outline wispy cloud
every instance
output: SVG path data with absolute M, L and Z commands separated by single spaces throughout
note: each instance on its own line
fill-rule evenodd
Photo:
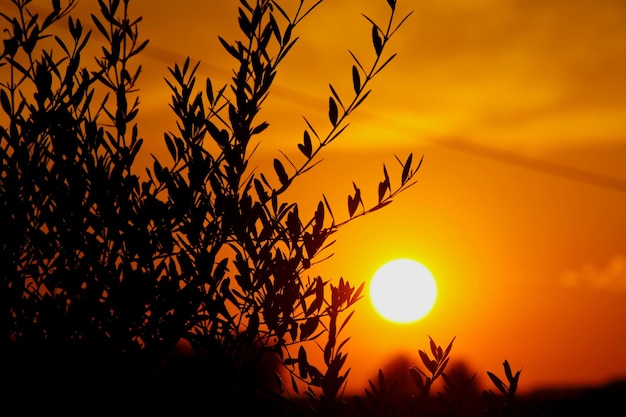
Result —
M 592 289 L 604 291 L 615 291 L 626 292 L 626 255 L 615 255 L 605 264 L 599 267 L 596 265 L 588 264 L 579 269 L 567 271 L 561 276 L 561 283 L 566 287 Z

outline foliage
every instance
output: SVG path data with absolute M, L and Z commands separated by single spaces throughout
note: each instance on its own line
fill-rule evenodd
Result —
M 204 91 L 196 91 L 196 68 L 188 60 L 170 69 L 171 104 L 180 131 L 163 135 L 173 161 L 170 167 L 156 158 L 145 179 L 133 172 L 133 163 L 143 143 L 135 119 L 138 111 L 137 84 L 141 69 L 135 58 L 148 43 L 138 36 L 139 19 L 129 17 L 129 1 L 99 0 L 99 14 L 90 16 L 95 29 L 107 40 L 93 70 L 86 65 L 82 56 L 92 32 L 70 14 L 77 2 L 52 1 L 52 11 L 42 21 L 27 0 L 12 0 L 16 16 L 1 15 L 7 24 L 2 61 L 8 76 L 0 91 L 1 106 L 8 119 L 0 130 L 2 166 L 2 215 L 9 227 L 2 237 L 2 344 L 25 357 L 40 358 L 39 368 L 62 357 L 86 354 L 103 363 L 134 363 L 152 371 L 184 339 L 217 376 L 210 386 L 224 408 L 247 403 L 232 397 L 250 390 L 243 373 L 267 353 L 276 354 L 288 372 L 289 385 L 280 381 L 279 391 L 298 390 L 302 381 L 319 409 L 333 406 L 346 379 L 344 343 L 340 335 L 350 316 L 341 317 L 361 297 L 361 289 L 340 278 L 336 285 L 321 277 L 305 278 L 306 271 L 328 244 L 328 237 L 346 222 L 382 207 L 411 185 L 415 173 L 410 156 L 403 165 L 399 186 L 393 190 L 386 168 L 376 204 L 366 209 L 357 186 L 348 200 L 349 219 L 337 222 L 325 197 L 310 218 L 302 218 L 297 203 L 283 201 L 283 192 L 314 165 L 319 153 L 345 130 L 348 116 L 368 97 L 370 81 L 392 60 L 382 55 L 398 25 L 392 24 L 396 2 L 389 2 L 391 14 L 386 28 L 372 23 L 373 65 L 365 66 L 353 55 L 353 97 L 340 97 L 330 85 L 328 127 L 314 127 L 308 120 L 299 149 L 304 158 L 301 163 L 275 158 L 272 173 L 252 172 L 247 166 L 252 137 L 261 134 L 269 123 L 256 120 L 281 63 L 296 42 L 295 28 L 321 2 L 301 6 L 291 15 L 274 1 L 260 0 L 253 6 L 242 0 L 238 18 L 242 38 L 231 43 L 220 37 L 222 45 L 236 61 L 232 83 L 215 91 L 207 78 Z M 324 350 L 322 364 L 312 364 L 307 353 L 313 340 Z M 52 24 L 67 19 L 70 39 L 49 33 Z
M 254 171 L 247 166 L 256 140 L 269 125 L 258 117 L 282 62 L 296 43 L 298 24 L 323 2 L 302 2 L 290 13 L 274 0 L 240 1 L 238 21 L 241 32 L 239 40 L 218 39 L 235 62 L 230 84 L 215 89 L 209 77 L 199 89 L 194 65 L 188 60 L 169 68 L 172 109 L 179 131 L 163 133 L 171 161 L 157 160 L 141 175 L 135 171 L 135 161 L 144 143 L 137 126 L 139 77 L 142 70 L 136 59 L 149 42 L 138 35 L 141 19 L 130 16 L 129 0 L 100 0 L 89 25 L 72 16 L 78 0 L 51 0 L 52 10 L 43 16 L 34 12 L 33 0 L 11 0 L 15 15 L 0 14 L 4 22 L 0 96 L 0 213 L 5 225 L 0 238 L 0 321 L 3 377 L 13 386 L 14 403 L 34 394 L 64 408 L 84 402 L 118 410 L 135 404 L 140 411 L 199 406 L 243 416 L 286 399 L 295 410 L 326 415 L 339 411 L 347 377 L 344 329 L 363 290 L 341 278 L 334 280 L 306 275 L 311 265 L 323 259 L 333 233 L 347 223 L 383 207 L 412 185 L 418 168 L 411 155 L 400 161 L 398 184 L 393 186 L 385 166 L 374 204 L 365 205 L 358 186 L 347 199 L 347 218 L 337 218 L 324 195 L 312 215 L 302 215 L 297 202 L 286 201 L 285 192 L 318 163 L 320 153 L 346 130 L 349 117 L 369 96 L 371 82 L 396 55 L 386 56 L 389 41 L 408 16 L 396 21 L 396 1 L 387 0 L 390 14 L 383 26 L 366 16 L 371 25 L 372 63 L 368 65 L 354 54 L 350 74 L 353 92 L 340 96 L 331 83 L 326 126 L 315 126 L 306 119 L 296 161 L 281 153 L 267 172 Z M 101 55 L 90 65 L 83 56 L 95 30 L 102 36 Z M 272 386 L 258 372 L 266 362 L 276 371 Z M 66 21 L 69 36 L 54 34 L 51 26 Z M 438 363 L 424 384 L 443 375 L 444 364 Z M 303 409 L 295 399 L 304 389 L 311 402 Z M 450 348 L 435 357 L 446 360 Z
M 512 374 L 510 364 L 505 360 L 503 364 L 507 383 L 491 372 L 487 372 L 488 377 L 497 389 L 498 394 L 487 388 L 482 394 L 484 401 L 479 401 L 475 392 L 475 374 L 469 375 L 465 371 L 449 367 L 450 355 L 454 338 L 445 349 L 429 337 L 430 354 L 424 350 L 418 350 L 421 365 L 412 365 L 407 370 L 414 385 L 413 390 L 405 391 L 409 388 L 399 386 L 399 380 L 389 380 L 380 368 L 376 382 L 369 380 L 369 387 L 364 389 L 364 396 L 355 395 L 352 402 L 352 415 L 364 417 L 437 416 L 468 416 L 477 415 L 510 417 L 516 414 L 516 391 L 521 371 Z M 434 389 L 438 384 L 440 389 Z

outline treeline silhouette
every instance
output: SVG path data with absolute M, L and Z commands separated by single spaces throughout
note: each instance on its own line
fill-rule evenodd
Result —
M 284 194 L 318 163 L 322 152 L 347 129 L 349 117 L 369 96 L 371 82 L 396 56 L 386 54 L 390 40 L 411 13 L 396 21 L 396 0 L 386 0 L 390 16 L 381 24 L 368 17 L 372 55 L 368 66 L 352 52 L 351 91 L 342 95 L 330 84 L 326 124 L 314 125 L 307 118 L 292 156 L 282 151 L 267 171 L 250 168 L 249 160 L 268 123 L 257 119 L 281 64 L 296 42 L 298 25 L 323 2 L 300 1 L 285 8 L 273 0 L 241 1 L 237 20 L 241 33 L 237 40 L 218 39 L 234 61 L 233 76 L 228 85 L 215 88 L 209 78 L 200 83 L 190 59 L 169 68 L 170 106 L 179 130 L 162 135 L 170 159 L 154 158 L 151 166 L 140 176 L 134 164 L 144 142 L 137 124 L 141 67 L 137 59 L 149 43 L 139 35 L 140 18 L 132 16 L 130 0 L 98 0 L 89 25 L 72 15 L 78 0 L 51 0 L 51 11 L 45 14 L 31 11 L 32 0 L 10 0 L 14 14 L 0 13 L 3 24 L 3 50 L 0 59 L 0 218 L 4 219 L 0 241 L 0 368 L 2 407 L 16 414 L 180 414 L 200 410 L 219 415 L 329 415 L 342 414 L 375 415 L 388 392 L 383 373 L 354 403 L 342 399 L 349 368 L 345 369 L 347 338 L 345 330 L 363 290 L 340 277 L 308 276 L 311 266 L 326 259 L 333 234 L 345 224 L 382 208 L 414 184 L 421 162 L 409 156 L 400 160 L 394 183 L 385 165 L 372 203 L 366 204 L 357 184 L 347 199 L 347 213 L 341 216 L 322 195 L 314 212 L 306 215 Z M 421 398 L 427 398 L 435 381 L 455 382 L 445 370 L 452 343 L 444 350 L 430 339 L 430 355 L 420 350 L 422 366 L 408 369 Z M 490 373 L 499 394 L 486 392 L 494 410 L 507 414 L 519 377 L 505 361 L 506 382 Z M 103 39 L 94 62 L 85 58 L 86 45 L 93 45 L 93 30 Z M 59 23 L 68 25 L 68 36 L 56 35 L 52 27 Z

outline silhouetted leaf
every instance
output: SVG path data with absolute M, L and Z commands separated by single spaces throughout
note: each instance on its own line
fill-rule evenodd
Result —
M 142 52 L 149 43 L 149 40 L 144 40 L 139 46 L 135 48 L 128 54 L 127 58 L 129 58 L 138 54 Z
M 5 90 L 1 88 L 0 93 L 0 103 L 5 113 L 10 116 L 12 115 L 11 106 L 11 104 L 8 96 Z
M 401 183 L 404 185 L 408 179 L 411 172 L 412 156 L 413 158 L 412 152 L 408 157 L 403 167 L 402 175 L 401 179 Z
M 225 39 L 220 36 L 218 38 L 220 42 L 226 51 L 232 56 L 238 60 L 240 60 L 242 56 L 242 54 L 234 47 L 228 43 Z
M 386 383 L 384 375 L 382 369 L 379 369 L 378 376 L 378 385 L 380 389 L 381 392 L 385 392 L 386 390 Z
M 424 365 L 431 374 L 435 373 L 437 369 L 437 365 L 436 361 L 430 359 L 427 354 L 423 350 L 419 350 L 419 355 Z
M 384 179 L 384 180 L 379 183 L 378 192 L 378 203 L 381 203 L 385 195 L 389 190 L 390 192 L 390 179 L 385 165 L 383 165 Z
M 440 357 L 437 345 L 436 344 L 433 339 L 429 336 L 429 343 L 431 351 L 431 352 L 436 360 L 439 360 L 440 358 Z
M 304 323 L 300 325 L 300 340 L 303 341 L 313 334 L 317 328 L 319 323 L 319 316 L 314 316 L 308 318 Z
M 98 18 L 93 14 L 91 14 L 91 17 L 93 22 L 100 33 L 104 36 L 106 40 L 110 42 L 111 40 L 110 36 L 108 32 Z
M 70 53 L 67 47 L 59 36 L 55 35 L 54 40 L 55 38 L 55 40 L 67 55 L 70 55 Z
M 333 96 L 337 103 L 339 103 L 340 106 L 345 109 L 345 108 L 338 94 L 332 84 L 329 84 L 329 87 Z
M 487 373 L 491 381 L 502 394 L 506 395 L 508 391 L 506 386 L 505 385 L 496 375 L 491 372 L 487 371 Z
M 171 135 L 167 134 L 169 133 L 164 133 L 164 139 L 166 143 L 167 147 L 168 150 L 171 156 L 176 162 L 177 158 L 178 160 L 177 149 L 172 139 Z
M 448 357 L 449 354 L 452 348 L 454 340 L 455 340 L 456 336 L 454 337 L 453 337 L 449 344 L 446 348 L 442 356 L 443 357 Z
M 314 217 L 315 222 L 314 225 L 314 229 L 317 233 L 318 232 L 323 228 L 324 222 L 324 206 L 321 201 L 320 201 L 315 212 Z
M 359 107 L 365 100 L 369 95 L 371 92 L 371 90 L 368 90 L 355 104 L 353 107 L 353 109 L 355 109 Z
M 303 154 L 308 158 L 310 158 L 312 154 L 312 145 L 310 135 L 308 131 L 304 130 L 303 144 L 298 144 L 298 147 Z
M 262 132 L 268 127 L 269 127 L 269 124 L 267 122 L 263 122 L 252 129 L 251 132 L 252 135 L 261 133 Z
M 410 366 L 409 371 L 410 375 L 417 386 L 420 390 L 421 391 L 424 387 L 424 383 L 422 375 L 416 368 Z
M 356 94 L 360 94 L 359 93 L 361 89 L 361 83 L 360 76 L 358 68 L 354 65 L 352 67 L 352 72 L 353 88 Z
M 503 369 L 504 367 L 506 377 L 508 381 L 512 381 L 514 379 L 512 373 L 511 368 L 507 360 L 506 359 L 503 363 Z
M 251 38 L 254 34 L 254 28 L 250 21 L 248 19 L 244 12 L 240 7 L 239 10 L 239 17 L 238 19 L 239 25 L 243 33 L 249 38 Z
M 337 105 L 335 101 L 332 97 L 329 97 L 329 110 L 328 114 L 329 118 L 330 121 L 333 126 L 336 126 L 338 117 L 338 110 Z
M 382 53 L 383 43 L 382 39 L 380 35 L 380 31 L 378 27 L 375 25 L 373 25 L 372 30 L 372 40 L 375 51 L 377 56 L 378 56 Z
M 360 189 L 353 182 L 353 184 L 355 191 L 354 197 L 350 195 L 348 197 L 348 205 L 349 217 L 352 218 L 357 209 L 361 201 Z
M 281 184 L 281 185 L 285 185 L 289 183 L 289 178 L 282 163 L 276 157 L 274 160 L 274 169 L 278 177 Z
M 307 354 L 305 349 L 302 345 L 299 347 L 298 356 L 298 362 L 299 374 L 301 378 L 307 378 L 308 374 L 308 368 L 309 366 L 307 358 Z
M 374 76 L 378 74 L 381 71 L 395 58 L 397 54 L 395 53 L 394 53 L 382 64 L 377 68 L 373 75 Z

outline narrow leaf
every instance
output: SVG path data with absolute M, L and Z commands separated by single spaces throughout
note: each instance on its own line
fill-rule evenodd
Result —
M 382 52 L 383 44 L 382 38 L 381 38 L 378 27 L 375 25 L 373 25 L 372 30 L 372 40 L 375 51 L 377 56 L 380 56 Z
M 281 185 L 285 185 L 289 182 L 289 178 L 282 163 L 276 158 L 275 157 L 273 164 L 274 164 L 274 168 L 277 175 L 281 184 Z
M 306 129 L 304 132 L 303 142 L 302 144 L 298 144 L 298 147 L 303 154 L 308 158 L 310 158 L 312 154 L 312 144 L 309 132 Z
M 2 108 L 5 112 L 7 115 L 11 116 L 12 114 L 11 108 L 11 104 L 8 96 L 5 90 L 3 89 L 1 90 L 0 91 L 0 101 Z
M 308 363 L 306 349 L 305 351 L 304 346 L 300 346 L 298 354 L 298 363 L 299 373 L 301 378 L 307 378 L 308 374 Z
M 361 89 L 361 85 L 360 74 L 358 69 L 354 64 L 352 67 L 352 71 L 353 87 L 356 94 L 360 94 L 359 93 Z
M 424 387 L 424 383 L 422 375 L 416 368 L 410 366 L 409 371 L 410 375 L 412 378 L 414 382 L 420 390 L 421 391 L 422 391 Z
M 337 124 L 338 114 L 338 110 L 337 105 L 335 101 L 332 97 L 329 97 L 329 111 L 328 113 L 329 119 L 334 128 Z
M 492 382 L 501 393 L 505 395 L 507 394 L 507 389 L 505 385 L 497 376 L 492 373 L 488 371 L 487 373 Z
M 402 175 L 401 180 L 402 185 L 404 185 L 408 179 L 409 176 L 411 171 L 412 159 L 413 155 L 411 152 L 408 157 L 403 167 Z

